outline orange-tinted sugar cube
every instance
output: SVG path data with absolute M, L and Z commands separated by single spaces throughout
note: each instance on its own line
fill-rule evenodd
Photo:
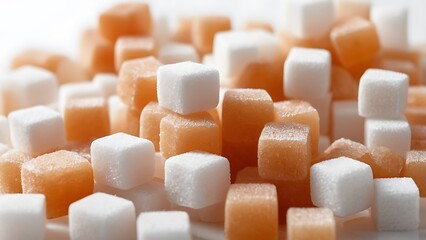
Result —
M 291 100 L 287 101 L 278 102 L 274 103 L 274 122 L 289 122 L 294 123 L 305 124 L 309 126 L 310 131 L 311 153 L 315 155 L 318 150 L 318 144 L 320 132 L 319 127 L 320 129 L 319 116 L 317 110 L 311 106 L 308 102 L 299 100 Z
M 146 57 L 148 58 L 137 59 L 126 61 L 122 66 L 120 70 L 117 90 L 118 94 L 125 103 L 131 107 L 137 109 L 141 111 L 145 105 L 152 101 L 157 101 L 157 69 L 162 65 L 159 61 L 153 57 Z
M 140 132 L 139 137 L 147 139 L 153 142 L 156 151 L 159 151 L 160 135 L 160 123 L 163 118 L 172 113 L 168 110 L 159 106 L 158 102 L 151 102 L 145 106 L 141 113 L 140 118 Z
M 97 73 L 115 73 L 114 58 L 114 43 L 102 37 L 96 29 L 90 29 L 85 31 L 82 35 L 80 42 L 80 63 L 84 70 L 88 73 L 89 77 L 94 75 Z
M 272 25 L 267 22 L 261 21 L 254 20 L 247 22 L 244 27 L 244 29 L 249 30 L 262 30 L 270 32 L 273 32 L 273 28 Z
M 67 138 L 70 141 L 90 141 L 90 140 L 108 135 L 110 131 L 110 127 L 107 102 L 104 98 L 79 98 L 75 99 L 72 99 L 66 103 L 64 114 L 64 122 Z
M 422 55 L 417 51 L 403 51 L 387 50 L 381 52 L 376 58 L 375 67 L 393 71 L 401 72 L 407 74 L 409 77 L 410 85 L 417 85 L 421 83 L 421 75 L 422 69 L 421 62 Z
M 231 22 L 229 17 L 223 16 L 202 16 L 194 19 L 192 23 L 191 36 L 192 42 L 199 53 L 203 55 L 212 52 L 213 44 L 214 37 L 217 32 L 229 30 L 231 29 Z
M 98 25 L 101 35 L 109 40 L 114 41 L 121 36 L 123 36 L 150 35 L 152 26 L 151 20 L 151 16 L 149 6 L 145 3 L 133 3 L 124 3 L 118 4 L 103 12 L 99 17 Z
M 284 100 L 283 85 L 283 67 L 284 61 L 281 59 L 277 59 L 271 62 L 255 62 L 248 64 L 242 72 L 237 76 L 231 79 L 233 87 L 240 88 L 245 88 L 264 89 L 270 94 L 271 98 L 275 101 L 279 101 Z
M 185 17 L 179 17 L 176 21 L 176 28 L 171 38 L 175 41 L 185 43 L 190 43 L 192 42 L 191 38 L 192 24 L 194 20 L 193 18 Z
M 147 57 L 156 55 L 156 45 L 154 39 L 151 37 L 124 37 L 120 37 L 117 41 L 115 45 L 115 66 L 118 73 L 123 62 L 128 60 Z
M 21 172 L 23 193 L 37 193 L 44 194 L 46 198 L 47 214 L 47 218 L 53 218 L 63 216 L 68 214 L 68 208 L 70 204 L 80 199 L 93 193 L 94 184 L 92 166 L 87 160 L 76 153 L 63 150 L 59 151 L 43 155 L 24 163 Z
M 367 147 L 360 143 L 352 141 L 353 140 L 347 139 L 342 138 L 335 141 L 321 154 L 314 160 L 313 164 L 324 161 L 344 156 L 350 158 L 357 160 L 372 166 L 374 165 L 373 159 Z
M 332 240 L 336 239 L 336 225 L 333 213 L 330 209 L 326 208 L 290 208 L 287 213 L 287 240 L 309 240 L 313 239 L 322 240 Z
M 226 239 L 230 240 L 239 239 L 243 239 L 247 240 L 254 239 L 278 239 L 278 207 L 277 194 L 275 186 L 271 184 L 232 184 L 228 192 L 225 207 L 225 231 Z
M 354 17 L 336 25 L 331 31 L 330 35 L 332 42 L 334 48 L 340 62 L 343 66 L 348 67 L 353 66 L 359 63 L 367 61 L 373 58 L 380 49 L 380 44 L 375 26 L 369 21 L 359 17 Z
M 422 125 L 414 125 L 410 124 L 411 134 L 411 149 L 414 150 L 426 150 L 426 126 Z
M 408 105 L 405 111 L 405 116 L 410 125 L 426 125 L 426 106 L 412 106 Z
M 354 78 L 348 71 L 341 67 L 336 66 L 332 66 L 331 77 L 331 88 L 332 96 L 333 100 L 342 100 L 357 99 L 358 93 L 358 84 L 356 80 Z
M 208 112 L 202 112 L 186 115 L 170 114 L 162 119 L 160 123 L 160 151 L 163 155 L 166 158 L 194 150 L 207 152 L 219 155 L 222 153 L 222 147 L 220 127 L 218 125 Z
M 272 100 L 268 93 L 264 90 L 258 89 L 232 89 L 225 92 L 222 107 L 222 125 L 223 139 L 232 142 L 257 142 L 265 124 L 273 121 L 274 113 L 274 109 Z
M 13 193 L 22 193 L 21 178 L 21 167 L 23 163 L 32 159 L 31 156 L 23 152 L 16 150 L 10 150 L 0 156 L 0 194 Z
M 307 178 L 308 170 L 311 165 L 311 145 L 309 133 L 309 126 L 304 124 L 286 123 L 278 122 L 280 123 L 270 123 L 266 124 L 259 139 L 258 152 L 258 162 L 259 174 L 262 178 L 285 181 L 299 181 Z
M 46 51 L 34 49 L 30 49 L 22 52 L 15 56 L 11 62 L 11 66 L 13 69 L 18 68 L 25 65 L 31 65 L 49 70 L 57 76 L 59 83 L 66 83 L 78 81 L 86 80 L 87 77 L 84 71 L 77 64 L 66 57 L 62 55 Z
M 426 108 L 426 86 L 410 86 L 408 90 L 408 99 L 407 99 L 409 107 L 410 106 L 425 106 Z
M 419 189 L 420 195 L 422 197 L 426 197 L 426 177 L 425 179 L 426 171 L 426 151 L 410 151 L 407 153 L 407 157 L 405 167 L 403 171 L 403 176 L 406 177 L 411 177 L 414 181 Z
M 406 161 L 404 158 L 390 149 L 385 147 L 376 147 L 371 150 L 371 155 L 375 164 L 371 165 L 372 169 L 374 178 L 385 178 L 400 177 Z

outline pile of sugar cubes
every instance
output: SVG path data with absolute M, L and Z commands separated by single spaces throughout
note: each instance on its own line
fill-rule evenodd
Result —
M 350 218 L 362 214 L 372 221 L 377 232 L 410 232 L 419 229 L 421 214 L 421 197 L 426 197 L 426 86 L 426 63 L 426 47 L 409 46 L 407 35 L 408 8 L 390 5 L 373 6 L 369 0 L 286 0 L 283 9 L 285 23 L 279 31 L 267 22 L 251 19 L 241 28 L 233 28 L 232 18 L 224 15 L 181 16 L 175 19 L 173 29 L 167 18 L 154 19 L 149 4 L 133 1 L 111 6 L 99 15 L 97 27 L 82 31 L 78 60 L 41 49 L 23 50 L 12 59 L 10 71 L 0 75 L 0 208 L 0 240 L 70 240 L 245 239 L 346 239 L 339 234 Z

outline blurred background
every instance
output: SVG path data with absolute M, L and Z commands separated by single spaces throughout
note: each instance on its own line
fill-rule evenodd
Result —
M 0 71 L 7 70 L 11 56 L 27 48 L 41 48 L 68 55 L 73 58 L 77 57 L 80 33 L 83 29 L 96 26 L 98 15 L 105 9 L 116 3 L 130 1 L 122 0 L 0 0 Z M 166 17 L 169 21 L 171 29 L 173 29 L 173 20 L 178 16 L 186 15 L 191 16 L 206 14 L 224 14 L 232 17 L 233 28 L 240 28 L 249 19 L 256 19 L 266 21 L 272 24 L 277 32 L 283 25 L 283 2 L 288 0 L 145 0 L 150 4 L 152 13 L 154 18 Z M 370 1 L 374 4 L 397 4 L 406 5 L 409 9 L 409 39 L 411 45 L 426 45 L 426 0 L 360 0 L 364 1 Z

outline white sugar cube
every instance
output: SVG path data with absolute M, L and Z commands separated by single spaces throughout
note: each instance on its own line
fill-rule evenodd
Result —
M 286 97 L 293 98 L 298 98 L 306 100 L 314 98 L 321 98 L 325 97 L 329 91 L 330 84 L 331 58 L 330 54 L 327 50 L 302 48 L 294 47 L 290 51 L 288 56 L 284 64 L 284 93 Z
M 326 207 L 332 210 L 335 216 L 345 217 L 362 211 L 369 208 L 371 204 L 373 192 L 373 176 L 370 166 L 362 162 L 345 157 L 337 158 L 321 162 L 313 165 L 310 170 L 311 184 L 311 197 L 314 205 L 318 207 Z
M 363 143 L 364 139 L 364 119 L 358 115 L 358 105 L 357 101 L 353 100 L 346 100 L 342 101 L 333 101 L 332 120 L 332 130 L 333 140 L 336 140 L 342 138 L 350 139 L 356 142 Z
M 44 69 L 27 65 L 28 66 L 23 66 L 15 70 L 8 74 L 4 75 L 0 81 L 4 81 L 3 85 L 4 89 L 7 93 L 6 97 L 8 112 L 37 105 L 47 105 L 56 101 L 58 94 L 58 82 L 56 76 L 52 73 Z
M 8 120 L 5 116 L 0 115 L 0 143 L 7 144 L 5 145 L 9 145 L 11 144 L 10 139 L 10 134 Z
M 117 84 L 118 80 L 117 79 L 117 75 L 108 73 L 97 73 L 93 78 L 93 85 L 95 86 L 103 92 L 104 97 L 109 97 L 115 95 L 117 92 Z
M 370 17 L 372 21 L 376 27 L 377 31 L 380 41 L 382 47 L 386 49 L 400 50 L 404 51 L 408 50 L 408 10 L 406 6 L 400 5 L 384 4 L 372 6 Z
M 133 202 L 135 206 L 137 215 L 141 212 L 166 210 L 170 208 L 169 204 L 165 190 L 164 184 L 157 182 L 152 181 L 138 187 L 128 190 L 119 192 L 119 196 L 129 200 Z
M 386 147 L 392 150 L 405 158 L 406 154 L 410 149 L 411 145 L 411 130 L 409 125 L 407 121 L 403 120 L 389 120 L 367 119 L 365 122 L 365 144 L 368 148 L 372 148 L 380 146 Z
M 375 186 L 373 203 L 371 209 L 372 216 L 375 221 L 378 230 L 387 231 L 404 231 L 417 229 L 419 226 L 420 203 L 419 190 L 414 181 L 410 178 L 380 178 L 374 180 L 374 186 Z
M 59 89 L 59 96 L 58 103 L 60 112 L 63 113 L 65 109 L 65 107 L 69 100 L 77 98 L 94 97 L 104 97 L 104 94 L 102 90 L 97 86 L 91 82 L 80 82 L 76 83 L 70 83 L 61 85 Z
M 9 240 L 29 240 L 27 239 L 36 240 L 44 240 L 45 233 L 46 213 L 46 207 L 45 196 L 42 194 L 5 194 L 0 196 L 0 239 Z
M 358 106 L 359 115 L 368 118 L 401 118 L 404 114 L 407 105 L 408 87 L 409 82 L 408 77 L 406 74 L 385 70 L 375 69 L 368 69 L 362 76 L 359 83 Z
M 258 48 L 255 41 L 251 38 L 247 32 L 237 31 L 226 31 L 215 34 L 213 48 L 213 58 L 216 65 L 220 73 L 221 79 L 226 79 L 238 76 L 246 67 L 250 63 L 256 61 L 259 57 Z
M 103 193 L 95 193 L 86 197 L 71 204 L 69 208 L 69 219 L 70 237 L 74 240 L 86 240 L 101 239 L 105 240 L 126 239 L 134 239 L 136 234 L 136 222 L 135 209 L 132 202 L 122 198 Z
M 200 60 L 197 52 L 193 45 L 180 43 L 170 43 L 165 45 L 164 45 L 159 49 L 158 56 L 160 62 L 164 64 L 170 64 L 182 62 L 187 61 L 195 62 L 199 62 Z
M 65 136 L 65 129 L 63 119 L 59 113 L 45 106 L 36 106 L 34 107 L 28 108 L 11 112 L 8 117 L 9 121 L 11 140 L 13 147 L 17 149 L 28 153 L 32 155 L 39 155 L 53 150 L 65 144 L 66 141 Z
M 291 24 L 289 25 L 291 33 L 298 38 L 305 39 L 320 38 L 325 35 L 332 26 L 334 19 L 334 6 L 332 0 L 292 0 L 289 6 L 291 10 L 286 13 L 290 14 L 289 19 Z
M 166 212 L 149 212 L 140 214 L 137 220 L 137 240 L 188 240 L 192 239 L 191 236 L 190 223 L 188 215 L 184 212 L 178 211 L 170 211 Z
M 100 138 L 92 142 L 91 147 L 91 160 L 93 168 L 94 176 L 96 182 L 101 184 L 124 190 L 129 189 L 148 182 L 152 180 L 154 175 L 155 161 L 155 155 L 154 147 L 151 141 L 122 133 L 117 133 L 112 135 Z
M 168 197 L 171 202 L 181 206 L 197 209 L 202 208 L 221 202 L 225 201 L 226 196 L 230 183 L 230 170 L 229 161 L 224 157 L 212 154 L 201 152 L 189 152 L 169 158 L 165 164 L 165 186 Z
M 180 114 L 188 114 L 207 110 L 217 106 L 219 98 L 219 73 L 215 68 L 192 62 L 183 62 L 174 64 L 160 66 L 157 72 L 157 92 L 159 105 Z

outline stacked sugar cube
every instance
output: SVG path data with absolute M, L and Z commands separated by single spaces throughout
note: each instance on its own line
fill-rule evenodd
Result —
M 287 224 L 287 239 L 335 239 L 337 225 L 334 216 L 345 218 L 369 209 L 378 230 L 389 231 L 416 230 L 419 225 L 419 196 L 426 196 L 426 183 L 423 176 L 426 171 L 425 87 L 413 85 L 421 83 L 421 52 L 409 50 L 407 38 L 407 9 L 396 7 L 371 7 L 368 0 L 288 0 L 286 4 L 284 30 L 276 32 L 267 22 L 248 20 L 243 29 L 231 30 L 231 18 L 226 16 L 177 17 L 176 29 L 169 30 L 168 19 L 151 15 L 151 7 L 144 3 L 122 3 L 107 9 L 99 16 L 98 27 L 82 32 L 80 59 L 76 62 L 62 55 L 41 50 L 24 50 L 13 59 L 11 72 L 0 76 L 0 115 L 0 148 L 0 194 L 0 239 L 44 239 L 45 220 L 65 216 L 71 239 L 191 239 L 196 222 L 223 225 L 225 239 L 278 239 L 280 224 Z M 23 226 L 22 230 L 15 229 L 18 222 Z

